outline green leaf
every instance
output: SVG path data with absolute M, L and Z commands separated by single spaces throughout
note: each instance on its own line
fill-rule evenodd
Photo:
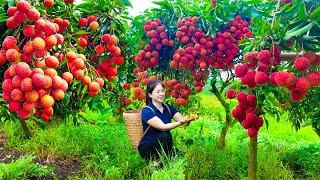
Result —
M 122 4 L 125 4 L 123 5 L 128 6 L 132 8 L 132 5 L 130 1 L 128 0 L 121 0 Z
M 314 21 L 319 21 L 320 19 L 320 6 L 318 7 L 312 11 L 312 13 L 310 15 L 310 19 Z
M 298 15 L 301 20 L 306 20 L 308 18 L 307 11 L 305 5 L 305 3 L 303 2 L 299 9 L 299 11 Z
M 307 32 L 312 28 L 314 24 L 311 22 L 311 23 L 307 25 L 302 27 L 303 28 L 297 29 L 299 30 L 291 31 L 291 30 L 287 32 L 284 38 L 286 40 L 290 39 L 292 37 L 301 35 Z

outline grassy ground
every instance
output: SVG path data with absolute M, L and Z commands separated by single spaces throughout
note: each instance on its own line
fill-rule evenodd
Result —
M 6 122 L 0 129 L 1 135 L 0 142 L 0 168 L 0 179 L 30 178 L 87 179 L 246 179 L 247 174 L 248 148 L 249 139 L 246 133 L 237 122 L 228 130 L 226 147 L 223 151 L 216 148 L 216 141 L 219 136 L 220 130 L 223 125 L 223 121 L 219 121 L 223 116 L 223 110 L 219 102 L 208 93 L 200 94 L 202 106 L 207 113 L 187 127 L 182 127 L 172 131 L 175 141 L 175 146 L 185 154 L 170 159 L 165 157 L 161 158 L 164 164 L 164 168 L 155 168 L 151 163 L 143 161 L 135 150 L 133 150 L 127 137 L 126 130 L 123 122 L 109 114 L 102 115 L 86 110 L 84 115 L 96 123 L 85 124 L 75 127 L 70 124 L 56 126 L 43 130 L 37 129 L 33 130 L 33 137 L 27 140 L 23 139 L 21 131 L 18 124 L 13 122 Z M 269 128 L 263 127 L 259 133 L 258 148 L 258 179 L 318 179 L 320 175 L 320 140 L 311 127 L 304 127 L 299 131 L 295 131 L 286 120 L 285 113 L 279 123 L 271 117 L 267 117 L 269 121 Z M 1 138 L 4 142 L 1 147 Z

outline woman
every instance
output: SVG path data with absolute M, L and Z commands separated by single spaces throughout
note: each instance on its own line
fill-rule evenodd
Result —
M 188 123 L 196 118 L 194 115 L 192 118 L 185 119 L 174 107 L 167 105 L 163 103 L 165 96 L 165 90 L 160 80 L 153 80 L 148 83 L 146 93 L 146 104 L 147 106 L 142 109 L 142 123 L 143 127 L 144 135 L 139 145 L 138 150 L 141 156 L 145 159 L 159 159 L 159 153 L 164 152 L 169 156 L 172 152 L 173 143 L 172 136 L 170 130 L 178 127 L 185 123 Z M 176 122 L 171 122 L 172 117 Z

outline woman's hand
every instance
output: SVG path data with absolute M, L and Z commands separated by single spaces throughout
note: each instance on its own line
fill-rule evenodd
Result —
M 194 114 L 191 114 L 187 116 L 186 115 L 184 123 L 185 123 L 189 124 L 192 120 L 193 121 L 198 118 L 198 115 Z
M 198 119 L 198 115 L 196 114 L 190 114 L 189 117 L 190 117 L 190 121 L 192 121 Z

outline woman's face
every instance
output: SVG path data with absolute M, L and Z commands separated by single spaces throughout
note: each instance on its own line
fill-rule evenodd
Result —
M 153 101 L 155 101 L 161 103 L 164 101 L 165 94 L 165 90 L 161 84 L 158 84 L 154 89 L 151 94 L 149 92 L 149 95 Z

